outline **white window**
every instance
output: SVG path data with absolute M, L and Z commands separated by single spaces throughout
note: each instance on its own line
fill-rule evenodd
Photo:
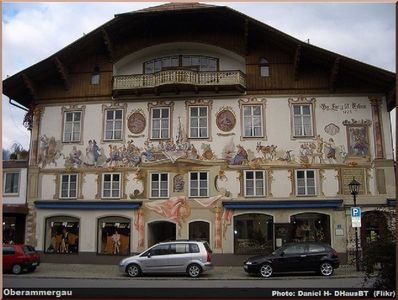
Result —
M 72 111 L 70 112 L 65 112 L 64 115 L 64 127 L 63 142 L 78 142 L 80 141 L 81 123 L 81 118 L 82 112 L 80 111 Z
M 105 140 L 121 140 L 122 138 L 122 134 L 123 114 L 123 110 L 106 110 L 105 113 Z
M 170 124 L 170 108 L 166 108 L 162 107 L 164 108 L 152 108 L 152 115 L 151 113 L 152 121 L 151 139 L 168 139 L 170 136 L 169 132 Z
M 190 115 L 189 117 L 190 121 L 189 126 L 190 124 L 190 138 L 207 138 L 208 136 L 208 107 L 206 106 L 194 106 L 189 109 Z
M 60 198 L 77 198 L 77 174 L 62 174 L 61 176 L 61 180 L 60 185 L 61 183 L 60 194 Z
M 313 125 L 312 110 L 312 106 L 309 104 L 296 104 L 294 105 L 293 106 L 293 112 L 294 136 L 313 136 Z
M 189 173 L 190 179 L 190 186 L 189 188 L 190 192 L 189 196 L 192 197 L 207 197 L 209 193 L 208 190 L 208 172 L 191 172 Z
M 91 76 L 91 84 L 94 85 L 98 85 L 100 82 L 100 71 L 98 67 L 96 66 L 93 71 L 92 75 Z
M 151 198 L 167 198 L 169 195 L 169 177 L 168 173 L 152 173 L 151 176 Z
M 309 196 L 316 195 L 316 174 L 315 170 L 297 170 L 296 173 L 296 194 L 299 196 Z
M 263 130 L 262 105 L 244 105 L 243 108 L 243 115 L 244 133 L 244 137 L 262 137 L 263 135 Z
M 4 190 L 3 194 L 6 195 L 15 195 L 19 193 L 19 172 L 5 172 L 4 175 Z
M 265 185 L 265 171 L 244 171 L 244 184 L 245 196 L 251 197 L 252 196 L 265 196 L 266 192 Z
M 260 61 L 260 76 L 263 77 L 269 77 L 270 73 L 269 75 L 269 65 L 268 61 L 264 58 L 261 58 Z
M 120 177 L 121 177 L 120 173 L 105 173 L 107 174 L 103 174 L 103 178 L 102 183 L 103 181 L 102 190 L 102 197 L 105 198 L 120 198 L 120 185 L 121 187 L 120 180 L 121 182 Z

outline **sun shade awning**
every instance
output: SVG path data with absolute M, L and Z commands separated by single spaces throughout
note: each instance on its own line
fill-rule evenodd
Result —
M 269 201 L 227 201 L 223 202 L 224 208 L 229 209 L 279 209 L 302 208 L 337 208 L 342 207 L 343 199 L 337 199 L 335 200 L 291 200 Z
M 122 201 L 114 200 L 116 201 L 75 201 L 77 200 L 63 201 L 60 200 L 52 201 L 39 200 L 34 202 L 36 208 L 45 209 L 98 209 L 102 210 L 117 209 L 136 209 L 141 206 L 142 202 Z

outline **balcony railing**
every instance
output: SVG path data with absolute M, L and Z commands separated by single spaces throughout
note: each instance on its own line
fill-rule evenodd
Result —
M 114 91 L 135 90 L 161 87 L 165 85 L 189 85 L 197 87 L 208 87 L 212 86 L 216 87 L 231 86 L 238 86 L 244 89 L 246 88 L 246 82 L 245 75 L 240 71 L 226 71 L 212 72 L 188 70 L 165 70 L 153 74 L 125 75 L 114 76 L 113 89 Z

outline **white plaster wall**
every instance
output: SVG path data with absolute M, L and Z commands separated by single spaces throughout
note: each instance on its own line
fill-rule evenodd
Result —
M 26 202 L 27 177 L 27 170 L 26 168 L 18 169 L 5 169 L 4 167 L 3 172 L 3 188 L 5 183 L 5 178 L 4 174 L 8 172 L 19 172 L 19 188 L 18 195 L 16 196 L 8 196 L 3 194 L 3 204 L 25 204 Z
M 41 196 L 41 200 L 53 200 L 54 195 L 56 191 L 55 176 L 56 175 L 50 174 L 42 174 L 41 177 L 41 188 L 39 192 Z M 55 196 L 59 197 L 59 194 Z
M 219 58 L 219 67 L 220 71 L 227 70 L 240 70 L 245 73 L 246 69 L 244 58 L 232 52 L 222 48 L 198 43 L 167 43 L 149 47 L 133 53 L 119 60 L 114 66 L 114 75 L 120 75 L 143 74 L 143 64 L 144 62 L 155 58 L 174 55 L 201 55 Z
M 288 178 L 289 174 L 288 170 L 274 170 L 273 173 L 273 180 L 271 184 L 273 197 L 278 198 L 288 198 L 292 190 L 292 183 L 290 179 Z
M 387 110 L 385 97 L 381 98 L 383 99 L 381 103 L 380 109 L 382 132 L 383 148 L 386 159 L 393 159 L 394 157 L 394 151 L 392 141 L 392 130 L 391 123 L 390 114 Z
M 323 188 L 323 191 L 326 197 L 336 197 L 338 192 L 339 187 L 338 178 L 336 178 L 337 173 L 333 168 L 332 170 L 328 169 L 329 170 L 325 170 L 324 174 L 325 180 L 324 180 L 322 188 Z
M 84 181 L 82 187 L 82 193 L 84 197 L 85 200 L 95 200 L 95 196 L 97 193 L 97 183 L 96 178 L 97 180 L 97 175 L 95 174 L 89 173 L 84 176 Z

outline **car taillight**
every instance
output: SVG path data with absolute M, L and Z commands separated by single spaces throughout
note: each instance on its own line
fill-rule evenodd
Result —
M 211 253 L 207 252 L 207 262 L 211 262 Z
M 332 257 L 338 257 L 338 253 L 333 249 L 332 252 Z

